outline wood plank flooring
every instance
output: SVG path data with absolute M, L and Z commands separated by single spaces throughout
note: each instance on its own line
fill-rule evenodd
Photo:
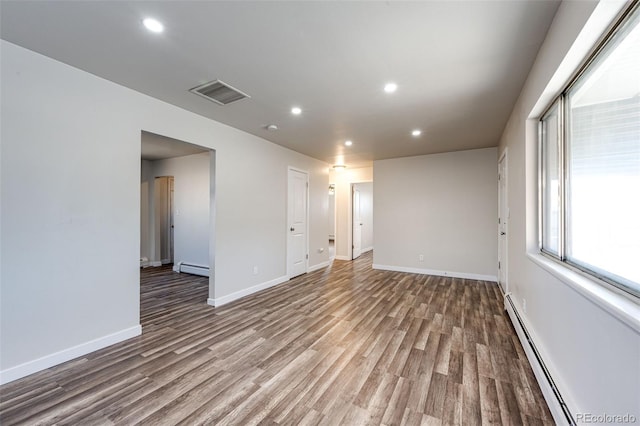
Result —
M 144 425 L 204 424 L 227 425 L 369 425 L 462 425 L 487 424 L 524 425 L 554 424 L 517 337 L 503 311 L 501 294 L 495 283 L 479 281 L 371 270 L 372 256 L 370 252 L 354 262 L 335 261 L 332 267 L 305 275 L 281 285 L 218 308 L 207 307 L 208 279 L 173 272 L 167 268 L 152 268 L 141 271 L 141 317 L 143 335 L 0 387 L 0 423 L 5 426 L 17 424 Z

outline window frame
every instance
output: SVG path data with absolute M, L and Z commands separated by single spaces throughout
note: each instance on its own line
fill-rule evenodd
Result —
M 541 252 L 557 260 L 564 261 L 565 221 L 565 168 L 564 158 L 565 146 L 564 115 L 565 117 L 563 93 L 552 101 L 542 114 L 538 122 L 538 247 Z M 544 134 L 544 120 L 554 108 L 557 108 L 558 154 L 557 160 L 559 169 L 558 168 L 559 201 L 558 206 L 559 210 L 558 233 L 558 254 L 544 248 L 543 244 L 544 228 L 544 203 L 546 187 L 547 187 L 545 160 L 545 153 L 542 141 Z
M 553 98 L 538 118 L 537 134 L 538 174 L 538 207 L 538 252 L 542 255 L 573 271 L 592 279 L 599 284 L 632 297 L 637 301 L 640 297 L 640 288 L 632 288 L 623 281 L 630 281 L 622 277 L 618 277 L 620 281 L 614 279 L 617 275 L 607 270 L 608 275 L 601 274 L 595 265 L 591 268 L 568 259 L 566 255 L 567 227 L 567 215 L 568 161 L 568 131 L 566 127 L 569 106 L 568 95 L 571 90 L 590 69 L 592 65 L 625 26 L 635 13 L 640 14 L 640 0 L 634 0 L 630 6 L 625 10 L 592 52 L 563 87 L 558 95 Z M 543 141 L 545 120 L 550 112 L 557 107 L 558 127 L 558 175 L 559 193 L 558 254 L 544 248 L 544 223 L 546 179 L 546 174 Z

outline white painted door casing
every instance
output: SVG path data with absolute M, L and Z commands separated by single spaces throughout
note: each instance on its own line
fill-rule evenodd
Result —
M 353 244 L 352 259 L 356 259 L 361 255 L 362 249 L 362 219 L 361 215 L 360 192 L 356 187 L 352 187 L 353 205 L 353 222 L 352 226 L 353 232 Z

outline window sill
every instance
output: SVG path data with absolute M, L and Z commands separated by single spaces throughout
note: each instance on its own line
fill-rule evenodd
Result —
M 594 303 L 636 331 L 640 333 L 640 305 L 631 299 L 634 296 L 627 296 L 605 286 L 586 276 L 572 270 L 566 266 L 560 263 L 550 259 L 539 253 L 528 253 L 527 256 L 536 264 L 544 269 Z

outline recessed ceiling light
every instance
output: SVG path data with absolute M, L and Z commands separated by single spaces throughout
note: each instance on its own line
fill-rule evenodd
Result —
M 294 107 L 291 109 L 291 113 L 295 115 L 300 115 L 302 111 L 303 110 L 299 107 Z
M 397 89 L 397 84 L 392 82 L 388 82 L 384 87 L 384 91 L 387 93 L 394 93 Z
M 354 143 L 350 140 L 346 140 L 344 144 L 347 146 L 352 146 L 353 144 Z
M 411 134 L 412 134 L 412 136 L 416 137 L 420 136 L 422 132 L 420 131 L 422 130 L 416 129 L 414 130 L 413 130 Z
M 143 21 L 144 26 L 150 31 L 155 33 L 159 33 L 163 32 L 164 28 L 163 24 L 155 19 L 151 18 L 145 18 Z
M 266 129 L 270 131 L 274 131 L 278 130 L 278 126 L 274 124 L 269 124 L 271 125 L 266 126 Z

